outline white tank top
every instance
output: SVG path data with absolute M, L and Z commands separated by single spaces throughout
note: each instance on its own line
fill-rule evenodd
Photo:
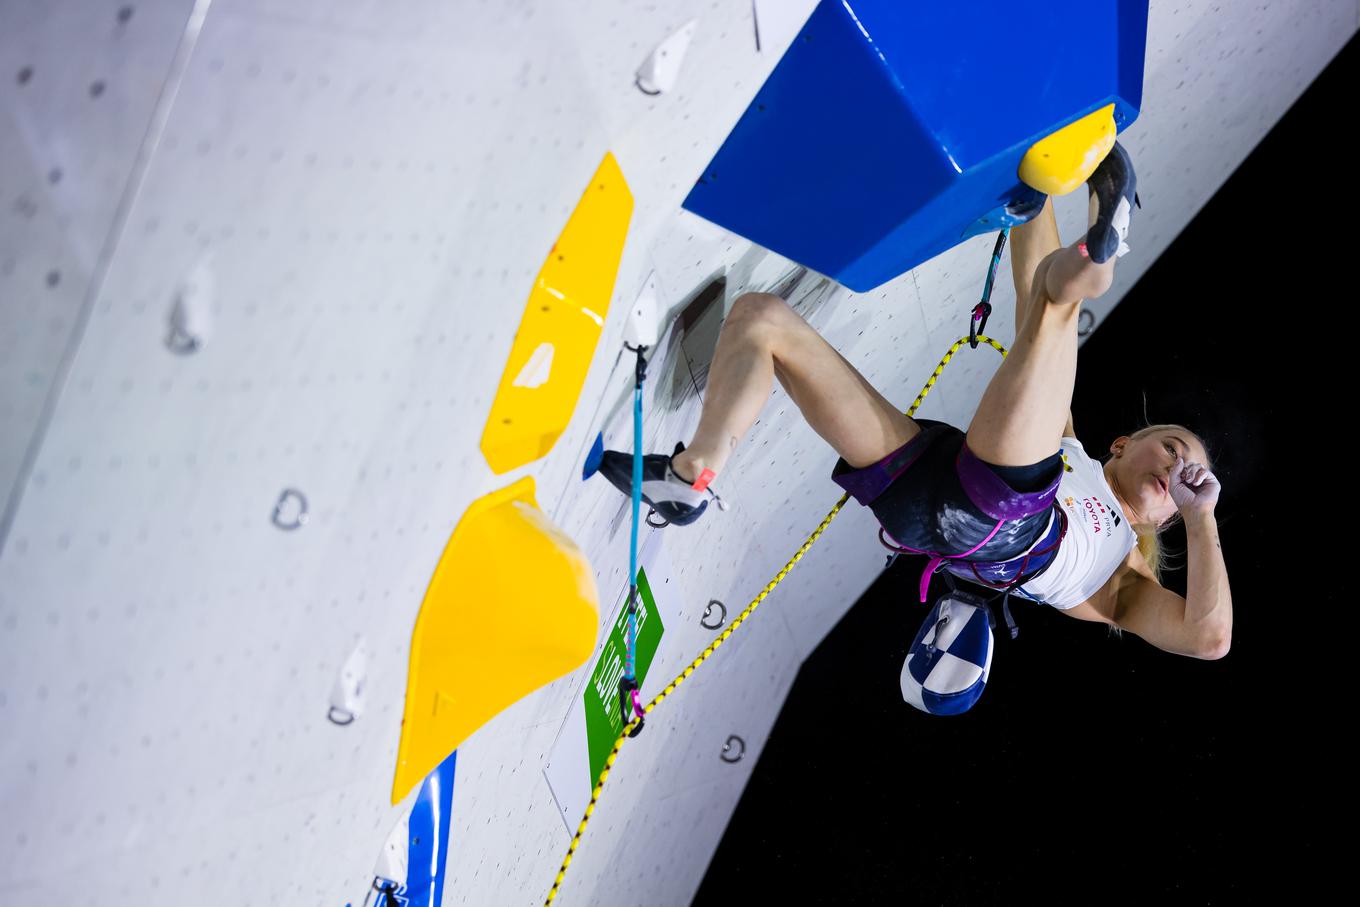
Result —
M 1079 439 L 1064 437 L 1060 445 L 1073 471 L 1062 471 L 1056 502 L 1065 510 L 1068 521 L 1067 531 L 1052 563 L 1042 574 L 1014 590 L 1024 596 L 1065 610 L 1077 606 L 1094 595 L 1114 573 L 1137 543 L 1136 533 L 1118 504 L 1104 476 L 1102 464 L 1086 455 Z

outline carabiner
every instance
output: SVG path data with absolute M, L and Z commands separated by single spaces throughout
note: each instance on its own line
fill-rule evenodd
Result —
M 979 342 L 979 336 L 985 328 L 988 319 L 992 311 L 992 305 L 986 301 L 981 301 L 973 308 L 970 320 L 970 326 L 969 341 L 971 348 L 976 349 Z
M 619 684 L 620 712 L 623 726 L 626 727 L 632 719 L 632 713 L 638 711 L 636 707 L 636 692 L 640 688 L 635 678 L 621 677 Z M 629 737 L 636 737 L 643 730 L 644 722 L 642 715 L 638 715 L 638 725 L 629 732 Z M 630 708 L 631 704 L 635 708 Z

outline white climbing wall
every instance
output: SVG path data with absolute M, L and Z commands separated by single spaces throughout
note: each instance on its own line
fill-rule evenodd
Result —
M 627 505 L 602 479 L 579 482 L 581 453 L 609 412 L 615 437 L 627 431 L 628 368 L 613 370 L 625 308 L 654 271 L 665 307 L 675 311 L 723 276 L 722 305 L 748 290 L 780 291 L 889 397 L 907 406 L 978 300 L 992 238 L 976 238 L 869 294 L 857 295 L 678 209 L 682 199 L 815 4 L 761 2 L 758 52 L 750 0 L 634 4 L 508 0 L 0 0 L 0 729 L 0 901 L 82 904 L 362 903 L 381 847 L 405 808 L 388 805 L 413 619 L 450 531 L 471 500 L 530 473 L 544 508 L 585 549 L 598 574 L 605 627 L 627 570 Z M 866 512 L 852 505 L 748 624 L 649 718 L 646 732 L 625 746 L 557 900 L 561 905 L 688 904 L 802 661 L 884 564 Z M 1358 1 L 1191 2 L 1152 4 L 1142 115 L 1123 139 L 1138 167 L 1142 202 L 1114 291 L 1091 306 L 1096 325 L 1357 30 Z M 608 320 L 574 420 L 548 458 L 494 477 L 476 447 L 531 282 L 605 152 L 616 155 L 637 202 Z M 686 621 L 669 628 L 643 691 L 647 700 L 716 635 L 699 624 L 710 598 L 737 614 L 838 498 L 828 475 L 835 458 L 778 390 L 719 486 L 734 508 L 663 539 L 687 596 Z M 588 666 L 519 701 L 459 748 L 445 904 L 536 905 L 545 898 L 569 841 L 542 768 Z M 689 372 L 704 355 L 687 347 L 654 369 L 647 435 L 658 450 L 687 435 L 699 412 Z M 963 352 L 920 413 L 964 425 L 1000 357 Z M 368 648 L 368 711 L 346 728 L 325 720 L 332 683 L 359 637 Z M 649 51 L 694 19 L 695 33 L 672 89 L 649 97 L 633 81 Z M 185 295 L 212 315 L 204 345 L 189 356 L 167 350 L 171 310 Z M 270 522 L 281 492 L 305 494 L 310 521 L 292 532 Z M 998 278 L 991 333 L 1010 341 L 1013 297 L 1007 263 Z M 1085 199 L 1059 200 L 1064 238 L 1084 228 Z M 740 762 L 719 758 L 732 734 L 746 742 Z

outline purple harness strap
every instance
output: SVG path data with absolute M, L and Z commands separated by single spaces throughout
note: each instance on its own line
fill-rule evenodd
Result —
M 1062 475 L 1061 469 L 1047 487 L 1039 491 L 1019 492 L 1012 488 L 984 462 L 977 457 L 965 442 L 960 448 L 955 460 L 956 469 L 963 489 L 975 506 L 994 520 L 1019 520 L 1047 509 L 1056 498 Z
M 931 558 L 922 574 L 920 582 L 920 603 L 926 603 L 930 579 L 939 567 L 945 560 L 961 558 L 973 553 L 980 549 L 995 536 L 1005 521 L 1001 519 L 984 540 L 972 549 L 961 554 L 955 555 L 945 555 L 934 552 L 910 548 L 899 544 L 881 527 L 879 531 L 880 542 L 890 549 L 913 553 L 930 555 Z M 891 539 L 892 545 L 884 539 Z
M 985 578 L 979 573 L 976 562 L 970 562 L 969 566 L 973 574 L 973 581 L 989 588 L 1008 591 L 1024 582 L 1029 582 L 1044 572 L 1051 563 L 1049 562 L 1028 577 L 1023 576 L 1029 565 L 1031 558 L 1046 554 L 1059 548 L 1066 534 L 1068 523 L 1065 513 L 1059 508 L 1054 508 L 1059 525 L 1058 537 L 1048 546 L 1025 554 L 1013 580 L 1005 583 L 996 583 Z
M 866 467 L 853 469 L 844 460 L 833 474 L 832 479 L 847 491 L 863 506 L 870 506 L 891 484 L 911 467 L 934 441 L 936 437 L 948 431 L 950 427 L 943 423 L 932 423 L 927 420 L 920 420 L 925 424 L 921 432 L 911 440 L 879 461 Z
M 963 558 L 985 546 L 996 534 L 1005 520 L 1001 520 L 983 541 L 970 550 L 958 555 L 945 555 L 935 552 L 911 548 L 900 544 L 880 526 L 879 540 L 887 549 L 902 552 L 930 555 L 931 558 L 922 574 L 919 586 L 921 603 L 927 602 L 930 579 L 945 560 Z M 1059 509 L 1055 508 L 1059 526 L 1059 537 L 1050 545 L 1039 550 L 1026 553 L 1014 580 L 1000 586 L 985 579 L 978 573 L 976 564 L 970 564 L 976 583 L 990 588 L 1008 590 L 1020 584 L 1031 558 L 1052 551 L 1060 546 L 1067 529 L 1066 515 Z M 1047 565 L 1026 579 L 1032 579 L 1046 569 Z
M 950 555 L 903 546 L 880 528 L 880 541 L 891 550 L 928 555 L 930 560 L 920 580 L 920 602 L 927 602 L 930 578 L 946 560 L 964 558 L 978 551 L 993 539 L 1006 522 L 1022 519 L 1051 507 L 1056 497 L 1061 477 L 1061 470 L 1046 489 L 1035 492 L 1018 492 L 973 453 L 965 440 L 955 457 L 955 469 L 964 492 L 979 510 L 997 522 L 991 532 L 976 546 L 960 554 Z M 949 424 L 920 419 L 922 431 L 901 447 L 879 461 L 868 466 L 854 469 L 842 458 L 831 477 L 862 505 L 871 506 L 893 482 L 911 468 L 938 436 L 951 430 Z M 1045 553 L 1056 546 L 1049 547 L 1032 555 Z M 1029 562 L 1027 554 L 1020 575 Z M 982 585 L 999 588 L 983 580 Z M 1014 581 L 1005 588 L 1019 584 Z

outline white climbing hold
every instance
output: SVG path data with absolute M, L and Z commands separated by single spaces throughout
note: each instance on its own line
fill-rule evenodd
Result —
M 180 353 L 195 352 L 206 344 L 212 332 L 212 310 L 215 294 L 215 281 L 212 268 L 212 254 L 210 250 L 200 259 L 177 289 L 170 319 L 170 334 L 165 342 L 171 350 Z
M 408 809 L 393 828 L 384 845 L 375 868 L 375 875 L 379 880 L 395 883 L 400 891 L 405 888 L 408 877 L 409 855 L 409 823 L 411 811 Z
M 650 347 L 655 346 L 659 332 L 659 298 L 656 275 L 654 271 L 649 274 L 628 313 L 624 329 L 624 342 L 633 347 L 643 346 Z
M 657 46 L 638 69 L 636 75 L 636 84 L 646 94 L 655 95 L 672 89 L 676 83 L 681 65 L 697 26 L 697 19 L 693 19 Z
M 364 710 L 367 681 L 367 651 L 365 638 L 360 637 L 354 649 L 344 664 L 333 688 L 330 701 L 332 720 L 339 724 L 346 724 L 362 715 Z

